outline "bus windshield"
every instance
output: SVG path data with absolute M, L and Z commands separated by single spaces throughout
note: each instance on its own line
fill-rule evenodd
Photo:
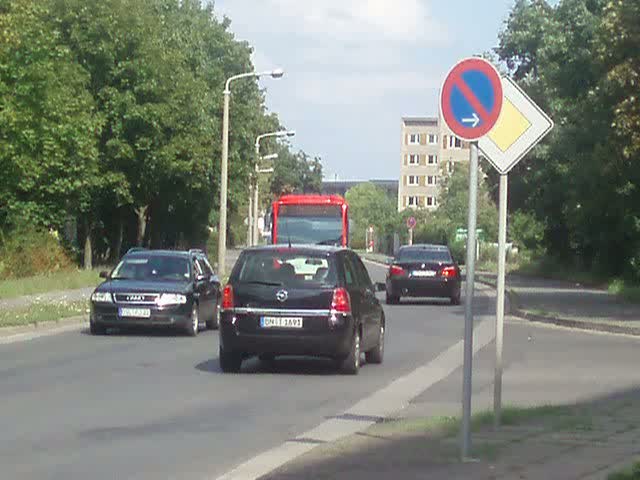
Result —
M 343 237 L 343 226 L 341 208 L 337 205 L 281 205 L 276 219 L 277 237 L 276 243 L 281 244 L 291 243 L 302 244 L 313 244 L 340 245 Z

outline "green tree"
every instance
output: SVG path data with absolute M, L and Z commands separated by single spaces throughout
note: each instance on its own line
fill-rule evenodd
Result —
M 91 96 L 85 91 L 90 78 L 75 62 L 70 51 L 60 40 L 58 34 L 48 21 L 50 12 L 45 3 L 28 0 L 2 0 L 0 6 L 0 134 L 0 227 L 5 229 L 22 222 L 44 227 L 61 228 L 69 216 L 81 213 L 85 208 L 86 194 L 97 181 L 97 166 L 96 131 L 99 127 Z
M 500 44 L 496 51 L 525 89 L 555 120 L 556 127 L 541 147 L 537 148 L 513 171 L 511 189 L 511 208 L 533 214 L 544 226 L 544 247 L 561 261 L 609 275 L 625 274 L 639 278 L 637 253 L 640 249 L 639 174 L 635 164 L 638 159 L 638 109 L 636 99 L 640 43 L 638 32 L 638 4 L 633 0 L 563 0 L 553 7 L 542 1 L 518 1 L 500 37 Z
M 295 193 L 300 193 L 304 194 L 313 193 L 320 193 L 322 186 L 322 165 L 319 157 L 312 158 L 303 151 L 292 153 L 286 145 L 281 145 L 278 153 L 279 157 L 275 162 L 274 169 L 270 183 L 270 191 L 274 198 L 284 194 Z
M 388 195 L 385 190 L 370 182 L 357 185 L 349 189 L 345 196 L 349 206 L 349 212 L 352 223 L 352 228 L 350 234 L 352 245 L 356 247 L 364 245 L 367 227 L 373 226 L 375 234 L 380 238 L 393 233 L 397 229 L 399 214 L 398 216 L 395 200 Z

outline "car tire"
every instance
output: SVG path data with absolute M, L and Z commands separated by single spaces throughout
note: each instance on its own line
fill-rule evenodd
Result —
M 384 349 L 385 327 L 385 323 L 383 319 L 380 328 L 379 335 L 379 339 L 376 347 L 370 350 L 365 353 L 366 362 L 373 364 L 382 364 L 384 356 Z
M 359 329 L 356 329 L 355 334 L 354 334 L 350 351 L 346 358 L 341 361 L 340 368 L 341 373 L 350 375 L 354 375 L 358 374 L 360 366 L 361 344 L 361 338 Z
M 272 370 L 274 369 L 276 364 L 275 359 L 276 361 L 276 356 L 273 354 L 262 354 L 258 356 L 258 358 L 263 365 L 267 370 Z
M 395 305 L 399 303 L 400 297 L 398 296 L 390 295 L 387 291 L 386 296 L 386 304 L 391 305 Z
M 105 335 L 106 333 L 106 328 L 102 326 L 92 322 L 90 322 L 90 333 L 93 335 Z
M 215 309 L 214 316 L 213 314 L 213 319 L 206 322 L 206 325 L 207 329 L 218 330 L 219 328 L 220 323 L 221 307 L 220 303 L 217 303 Z
M 219 348 L 219 362 L 221 370 L 225 373 L 239 373 L 241 368 L 242 360 L 242 355 L 233 351 L 225 351 L 221 345 Z
M 187 335 L 193 337 L 197 336 L 199 332 L 199 308 L 198 304 L 194 302 L 192 308 L 190 320 L 186 326 L 185 329 Z
M 450 301 L 451 305 L 460 305 L 461 301 L 461 292 L 459 289 L 456 294 L 450 298 Z

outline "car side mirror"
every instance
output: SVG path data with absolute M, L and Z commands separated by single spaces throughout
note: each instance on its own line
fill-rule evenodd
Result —
M 386 290 L 386 286 L 385 283 L 377 282 L 376 281 L 375 288 L 377 292 L 382 292 Z
M 109 272 L 107 271 L 102 271 L 99 273 L 99 277 L 101 278 L 108 279 L 109 277 Z

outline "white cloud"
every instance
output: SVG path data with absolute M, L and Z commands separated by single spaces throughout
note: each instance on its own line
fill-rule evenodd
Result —
M 409 44 L 441 44 L 446 37 L 446 28 L 431 15 L 426 0 L 251 0 L 217 0 L 216 9 L 230 16 L 234 22 L 239 22 L 250 27 L 254 33 L 294 35 L 318 41 L 324 45 L 330 42 L 352 42 L 379 41 Z M 292 42 L 298 41 L 292 37 Z
M 431 37 L 436 40 L 444 34 L 444 29 L 431 17 L 424 1 L 418 0 L 326 0 L 322 1 L 280 0 L 267 0 L 265 3 L 270 5 L 280 17 L 296 24 L 296 30 L 309 35 L 320 35 L 328 40 L 347 40 L 358 39 L 364 36 L 381 36 L 388 40 L 410 43 L 415 43 Z
M 305 103 L 327 106 L 363 105 L 380 102 L 384 100 L 393 100 L 394 96 L 399 93 L 421 92 L 440 88 L 440 78 L 433 75 L 424 74 L 419 72 L 381 72 L 369 74 L 365 73 L 346 73 L 338 74 L 306 73 L 298 79 L 294 88 L 296 97 L 301 101 Z

